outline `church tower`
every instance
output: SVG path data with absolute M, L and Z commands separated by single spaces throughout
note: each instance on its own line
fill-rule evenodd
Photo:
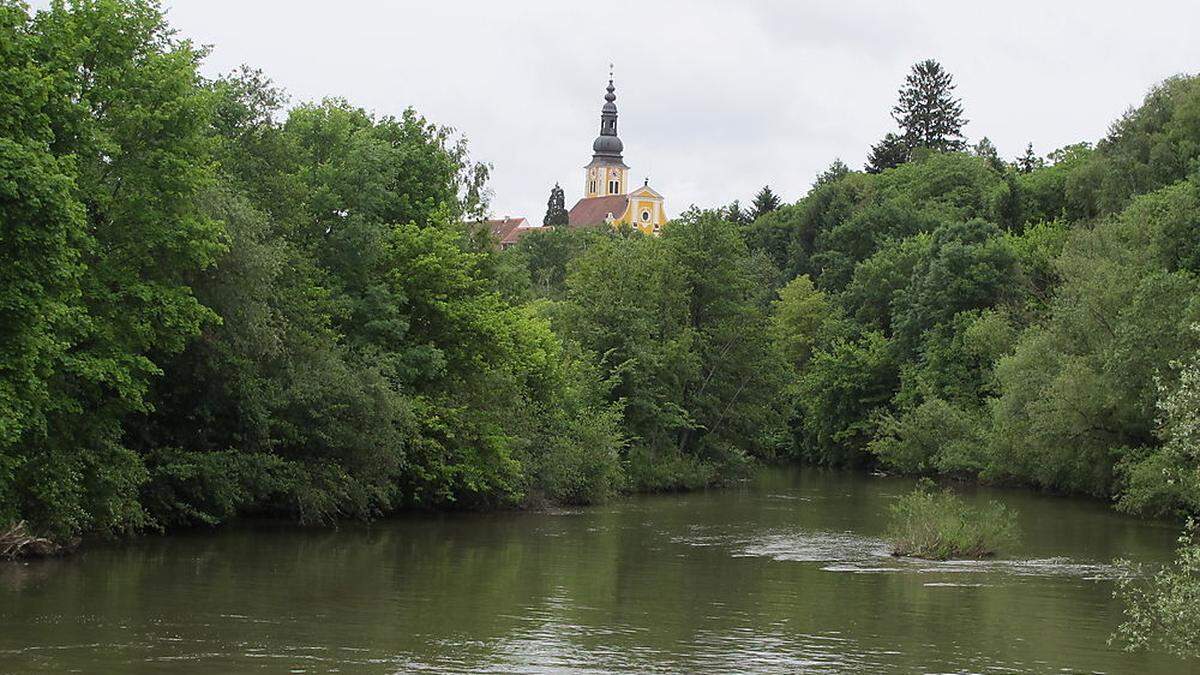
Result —
M 617 114 L 615 89 L 611 72 L 602 108 L 599 135 L 594 139 L 592 160 L 585 168 L 584 195 L 568 213 L 568 227 L 631 226 L 648 235 L 657 235 L 668 221 L 664 206 L 664 197 L 649 186 L 648 178 L 642 185 L 631 191 L 628 187 L 629 168 L 623 161 L 623 144 L 617 133 Z
M 626 194 L 628 166 L 624 164 L 622 156 L 623 144 L 617 134 L 617 114 L 615 90 L 611 74 L 604 98 L 605 102 L 602 108 L 599 135 L 593 143 L 593 159 L 585 168 L 585 186 L 584 193 L 586 198 L 600 197 Z

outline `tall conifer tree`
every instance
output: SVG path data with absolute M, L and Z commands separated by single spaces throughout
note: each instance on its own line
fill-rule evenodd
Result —
M 568 213 L 565 207 L 565 198 L 563 190 L 557 182 L 551 190 L 548 202 L 548 207 L 543 222 L 544 226 L 563 226 L 568 224 L 569 220 Z
M 768 213 L 777 209 L 781 205 L 781 201 L 777 195 L 773 192 L 769 186 L 764 186 L 756 195 L 752 203 L 752 215 L 754 220 Z
M 936 61 L 928 59 L 914 65 L 899 93 L 899 101 L 892 111 L 893 118 L 901 128 L 903 137 L 910 148 L 924 147 L 939 151 L 961 151 L 965 145 L 961 129 L 968 122 L 963 117 L 961 101 L 952 94 L 955 88 L 952 76 Z
M 910 148 L 904 138 L 890 132 L 885 135 L 881 141 L 873 146 L 864 169 L 867 173 L 877 174 L 900 165 L 908 161 L 910 154 Z
M 1028 173 L 1044 165 L 1044 160 L 1035 153 L 1031 142 L 1026 148 L 1022 156 L 1018 157 L 1015 163 L 1018 171 L 1022 173 Z

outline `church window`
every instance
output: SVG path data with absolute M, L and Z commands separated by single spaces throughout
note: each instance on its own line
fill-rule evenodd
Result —
M 596 180 L 591 180 L 589 186 L 589 192 L 594 193 L 596 192 Z
M 615 194 L 619 192 L 619 180 L 613 179 L 615 180 L 610 180 L 609 185 L 609 193 Z
M 649 222 L 651 217 L 651 213 L 647 210 L 643 210 L 641 213 L 641 218 L 643 222 Z

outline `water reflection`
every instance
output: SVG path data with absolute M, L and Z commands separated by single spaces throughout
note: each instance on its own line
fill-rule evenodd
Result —
M 1172 527 L 1123 518 L 1094 503 L 980 489 L 971 499 L 1001 498 L 1022 517 L 1023 544 L 1003 560 L 937 563 L 890 557 L 881 536 L 888 503 L 912 485 L 907 481 L 808 471 L 772 471 L 739 488 L 690 495 L 635 498 L 605 507 L 534 514 L 412 516 L 371 526 L 314 531 L 264 525 L 89 549 L 77 559 L 48 565 L 0 566 L 0 671 L 154 671 L 186 663 L 189 673 L 261 670 L 396 672 L 626 671 L 887 672 L 1196 672 L 1174 661 L 1114 652 L 1103 643 L 1120 618 L 1111 596 L 1112 557 L 1162 561 L 1173 549 Z

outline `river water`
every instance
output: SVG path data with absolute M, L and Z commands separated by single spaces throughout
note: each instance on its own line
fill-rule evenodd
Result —
M 1019 514 L 1023 541 L 1003 557 L 992 561 L 934 563 L 889 557 L 882 539 L 888 504 L 913 486 L 909 480 L 810 470 L 768 470 L 738 487 L 690 494 L 630 498 L 599 507 L 536 513 L 421 515 L 326 531 L 257 524 L 90 547 L 70 560 L 0 565 L 0 672 L 413 672 L 627 672 L 1008 673 L 1013 672 L 1200 673 L 1200 666 L 1164 657 L 1126 654 L 1105 645 L 1122 614 L 1112 597 L 1115 557 L 1151 563 L 1169 559 L 1177 530 L 1172 525 L 1124 518 L 1098 503 L 1005 490 L 970 489 L 968 499 L 1003 501 Z

